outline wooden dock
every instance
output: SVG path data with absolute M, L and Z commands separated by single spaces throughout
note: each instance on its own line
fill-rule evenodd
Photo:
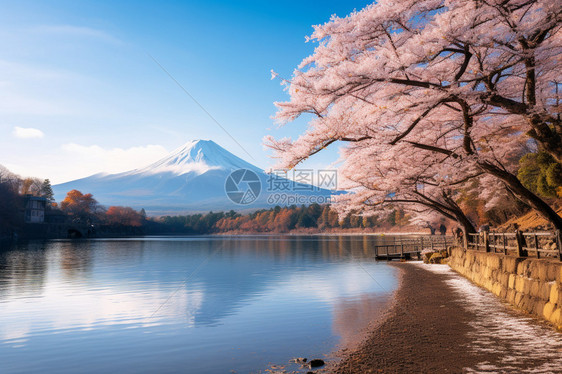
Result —
M 422 251 L 426 249 L 435 251 L 446 250 L 448 246 L 455 244 L 455 238 L 448 236 L 428 235 L 415 237 L 409 236 L 404 238 L 395 236 L 393 237 L 382 237 L 380 243 L 375 244 L 375 259 L 380 260 L 407 259 L 415 258 L 420 259 Z

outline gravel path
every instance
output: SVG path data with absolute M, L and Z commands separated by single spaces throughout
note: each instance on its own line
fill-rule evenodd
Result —
M 402 270 L 402 284 L 396 295 L 396 303 L 387 313 L 386 319 L 369 333 L 359 349 L 345 355 L 343 361 L 330 372 L 339 373 L 453 373 L 562 373 L 562 335 L 546 324 L 515 311 L 488 292 L 476 286 L 444 265 L 428 265 L 417 263 L 392 263 Z

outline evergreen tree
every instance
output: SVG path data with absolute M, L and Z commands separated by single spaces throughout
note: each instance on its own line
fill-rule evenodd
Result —
M 549 154 L 543 151 L 538 151 L 540 152 L 527 154 L 521 158 L 519 162 L 520 166 L 518 172 L 518 177 L 523 185 L 533 192 L 544 197 L 557 197 L 559 192 L 562 192 L 562 166 Z
M 41 197 L 45 197 L 49 202 L 53 202 L 54 200 L 54 195 L 51 184 L 49 179 L 45 179 L 42 184 L 40 190 L 40 195 Z

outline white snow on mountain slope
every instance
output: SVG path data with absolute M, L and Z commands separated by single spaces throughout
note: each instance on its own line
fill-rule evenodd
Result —
M 170 155 L 144 168 L 134 171 L 135 174 L 155 174 L 163 172 L 171 172 L 177 175 L 181 175 L 193 172 L 198 174 L 202 174 L 211 170 L 233 170 L 245 168 L 256 171 L 261 170 L 234 155 L 210 140 L 195 140 L 187 143 L 173 151 Z
M 229 152 L 211 140 L 196 140 L 189 142 L 178 148 L 162 159 L 145 167 L 117 174 L 100 173 L 84 178 L 53 186 L 56 201 L 61 201 L 69 190 L 76 189 L 84 193 L 92 193 L 98 202 L 105 206 L 115 205 L 132 207 L 136 209 L 144 208 L 148 212 L 154 214 L 175 214 L 185 212 L 200 212 L 212 210 L 242 210 L 267 208 L 273 205 L 267 198 L 270 194 L 266 191 L 269 177 L 264 171 Z M 260 197 L 250 205 L 238 205 L 229 200 L 225 192 L 225 183 L 230 173 L 239 169 L 250 169 L 258 175 L 262 185 Z M 327 197 L 331 194 L 328 190 L 316 189 L 310 192 L 297 192 L 298 195 L 316 195 Z M 293 190 L 283 192 L 293 194 Z M 278 205 L 288 205 L 285 202 Z

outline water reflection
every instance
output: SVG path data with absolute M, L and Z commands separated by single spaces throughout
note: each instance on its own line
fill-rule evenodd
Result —
M 376 317 L 378 316 L 382 317 L 385 311 L 389 306 L 391 299 L 391 294 L 376 295 L 370 294 L 361 294 L 355 297 L 339 299 L 334 307 L 333 322 L 333 329 L 335 334 L 341 337 L 340 345 L 347 348 L 357 347 L 364 335 L 373 324 L 379 322 Z
M 110 240 L 32 242 L 0 251 L 0 352 L 9 372 L 28 371 L 37 368 L 61 372 L 72 372 L 72 360 L 85 360 L 90 363 L 86 371 L 95 372 L 122 369 L 135 372 L 176 371 L 180 365 L 187 365 L 197 372 L 227 372 L 232 369 L 244 371 L 259 369 L 269 362 L 285 362 L 292 356 L 326 352 L 338 342 L 347 342 L 351 332 L 364 328 L 370 317 L 377 314 L 396 284 L 394 269 L 374 262 L 372 248 L 375 237 L 331 237 L 278 236 L 264 237 L 141 238 Z M 201 362 L 202 357 L 219 354 L 230 359 L 217 362 Z M 53 346 L 66 347 L 65 355 L 51 351 Z M 115 350 L 129 354 L 115 357 Z M 101 342 L 99 346 L 92 347 L 94 341 Z M 49 355 L 57 355 L 56 363 Z

